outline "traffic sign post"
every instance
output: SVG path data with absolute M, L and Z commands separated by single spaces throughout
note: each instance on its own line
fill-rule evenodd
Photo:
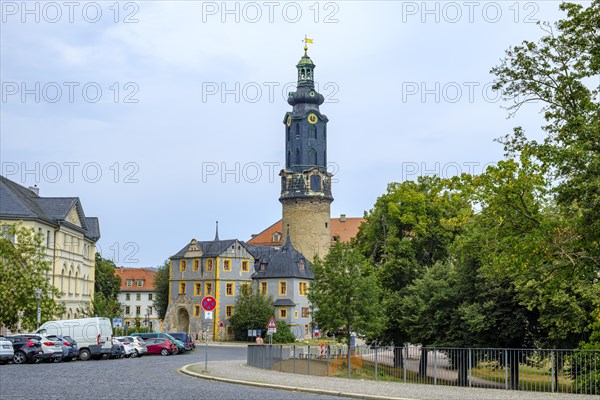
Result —
M 216 307 L 216 299 L 212 296 L 205 296 L 202 300 L 201 304 L 203 309 L 208 312 L 213 311 Z
M 216 307 L 216 299 L 212 296 L 206 296 L 201 300 L 201 305 L 205 312 L 205 320 L 213 320 L 213 312 Z M 205 371 L 208 371 L 208 340 L 209 328 L 210 324 L 206 325 L 205 344 Z

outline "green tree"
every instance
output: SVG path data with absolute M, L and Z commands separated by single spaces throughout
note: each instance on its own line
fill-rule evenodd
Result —
M 272 296 L 265 296 L 259 293 L 258 290 L 247 284 L 241 285 L 239 293 L 235 300 L 234 309 L 234 313 L 229 320 L 233 329 L 235 340 L 247 340 L 247 336 L 248 330 L 255 329 L 260 329 L 264 330 L 269 320 L 275 313 Z
M 274 335 L 272 339 L 273 343 L 288 343 L 295 342 L 296 338 L 292 332 L 290 327 L 286 322 L 282 320 L 277 320 L 277 330 Z
M 0 305 L 0 324 L 12 330 L 18 328 L 20 323 L 22 329 L 29 331 L 35 329 L 37 320 L 37 301 L 35 293 L 35 289 L 41 289 L 40 303 L 41 309 L 41 322 L 51 320 L 64 313 L 64 307 L 54 300 L 62 295 L 58 289 L 51 285 L 49 278 L 50 264 L 43 244 L 45 240 L 40 234 L 36 234 L 33 228 L 25 228 L 20 224 L 3 226 L 2 236 L 0 236 Z
M 350 244 L 338 242 L 332 247 L 324 260 L 318 260 L 313 264 L 314 272 L 314 281 L 311 286 L 308 295 L 310 302 L 315 305 L 314 318 L 321 330 L 335 333 L 340 331 L 349 345 L 352 331 L 373 338 L 378 338 L 384 325 L 384 316 L 380 301 L 382 292 L 377 278 L 372 267 L 361 253 Z M 350 352 L 348 352 L 348 371 L 350 371 Z
M 161 266 L 159 266 L 156 274 L 154 280 L 155 290 L 154 301 L 153 299 L 154 306 L 158 313 L 159 319 L 164 320 L 167 311 L 169 300 L 169 284 L 170 268 L 170 264 L 169 260 L 165 260 Z
M 121 315 L 121 308 L 118 296 L 120 292 L 121 278 L 115 274 L 117 268 L 113 261 L 108 259 L 104 259 L 99 253 L 95 253 L 95 272 L 94 295 L 90 304 L 78 309 L 78 312 L 85 316 L 91 317 L 93 316 L 104 317 L 112 319 Z

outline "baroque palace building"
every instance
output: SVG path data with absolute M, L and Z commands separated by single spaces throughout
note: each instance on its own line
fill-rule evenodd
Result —
M 219 240 L 218 229 L 212 242 L 193 239 L 170 258 L 169 304 L 164 323 L 165 331 L 184 331 L 199 337 L 205 330 L 213 340 L 233 339 L 233 332 L 228 320 L 234 313 L 235 298 L 242 285 L 252 285 L 264 294 L 273 296 L 276 318 L 287 322 L 297 338 L 310 337 L 311 315 L 307 294 L 314 277 L 310 262 L 316 257 L 325 257 L 331 245 L 338 241 L 346 241 L 355 236 L 363 218 L 330 218 L 330 205 L 333 200 L 331 184 L 332 174 L 327 171 L 327 118 L 319 109 L 325 98 L 315 90 L 314 77 L 315 65 L 307 54 L 307 47 L 297 66 L 297 91 L 289 93 L 288 102 L 293 109 L 284 115 L 285 167 L 280 173 L 281 189 L 282 219 L 246 242 L 235 239 Z M 202 309 L 201 301 L 206 295 L 216 297 L 216 307 L 209 320 Z
M 24 187 L 0 175 L 0 226 L 20 223 L 25 227 L 30 227 L 45 238 L 46 255 L 50 264 L 48 278 L 51 284 L 60 290 L 63 294 L 57 301 L 65 306 L 65 313 L 62 317 L 68 319 L 78 317 L 78 310 L 91 304 L 94 292 L 96 242 L 100 239 L 99 218 L 86 216 L 79 198 L 75 197 L 40 197 L 38 187 Z M 17 241 L 19 237 L 10 239 Z

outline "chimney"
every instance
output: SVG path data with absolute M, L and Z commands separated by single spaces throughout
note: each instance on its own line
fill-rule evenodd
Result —
M 341 222 L 346 222 L 346 214 L 341 214 L 339 220 Z
M 27 188 L 32 191 L 36 196 L 39 196 L 39 189 L 37 185 L 33 185 L 35 186 L 31 186 Z

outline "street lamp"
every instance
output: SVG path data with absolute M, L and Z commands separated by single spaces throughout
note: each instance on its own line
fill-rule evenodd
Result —
M 37 328 L 38 330 L 41 322 L 41 312 L 40 299 L 42 291 L 42 290 L 38 288 L 34 291 L 37 301 Z

